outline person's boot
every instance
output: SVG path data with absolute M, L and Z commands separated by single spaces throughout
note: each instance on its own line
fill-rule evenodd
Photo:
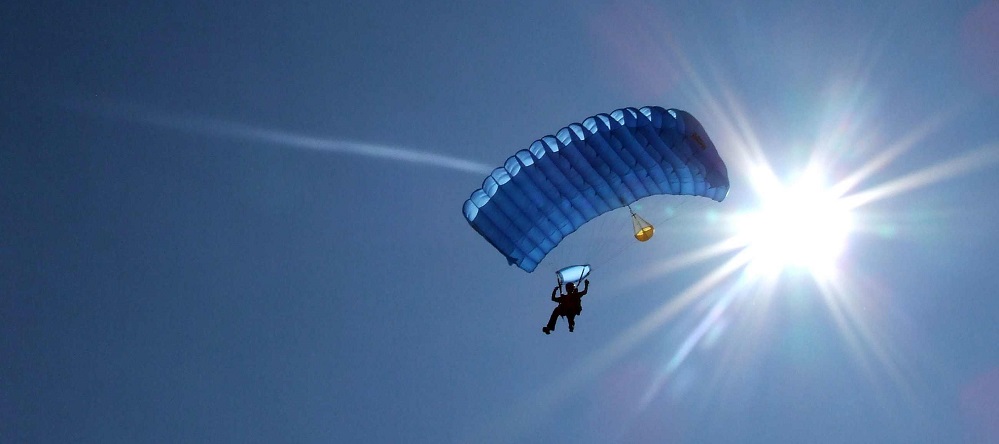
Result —
M 551 331 L 547 326 L 546 326 L 542 328 L 542 331 L 547 335 L 549 335 Z
M 569 328 L 569 332 L 573 332 L 574 330 L 574 325 L 570 325 Z

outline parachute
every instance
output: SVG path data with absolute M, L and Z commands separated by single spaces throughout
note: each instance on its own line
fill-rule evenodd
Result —
M 727 168 L 701 124 L 686 111 L 654 107 L 624 108 L 608 114 L 598 114 L 536 141 L 528 149 L 520 150 L 485 178 L 481 188 L 473 192 L 462 208 L 464 215 L 471 227 L 507 258 L 508 263 L 531 273 L 561 241 L 587 222 L 611 210 L 626 207 L 645 197 L 663 194 L 700 196 L 721 202 L 730 190 Z M 636 240 L 644 242 L 652 238 L 654 227 L 631 210 Z
M 556 273 L 559 285 L 562 286 L 567 283 L 577 284 L 588 277 L 590 273 L 590 265 L 574 265 L 560 269 Z

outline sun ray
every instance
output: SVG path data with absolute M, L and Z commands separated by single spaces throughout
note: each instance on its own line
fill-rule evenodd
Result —
M 750 260 L 745 252 L 739 252 L 714 271 L 706 275 L 686 288 L 677 295 L 641 320 L 635 325 L 622 333 L 611 342 L 592 354 L 573 370 L 568 373 L 574 376 L 565 380 L 560 389 L 561 393 L 567 393 L 583 381 L 590 379 L 606 368 L 612 363 L 677 315 L 744 266 Z
M 727 157 L 732 165 L 741 165 L 749 169 L 757 170 L 765 174 L 769 173 L 776 181 L 776 177 L 765 155 L 760 141 L 754 130 L 747 112 L 734 93 L 721 82 L 718 88 L 723 99 L 716 98 L 710 91 L 699 75 L 691 71 L 688 75 L 696 85 L 694 101 L 698 103 L 705 103 L 715 117 L 717 128 L 713 130 L 721 135 L 721 139 L 727 139 L 729 143 L 725 144 L 730 152 Z
M 855 318 L 857 314 L 849 311 L 844 300 L 852 295 L 844 289 L 844 281 L 832 280 L 816 280 L 823 301 L 830 313 L 838 331 L 850 349 L 853 357 L 857 361 L 868 376 L 873 378 L 874 370 L 865 353 L 864 340 L 853 327 L 856 322 Z
M 706 335 L 714 328 L 718 326 L 724 314 L 728 309 L 730 305 L 742 290 L 741 286 L 732 286 L 711 305 L 707 313 L 671 356 L 662 370 L 656 374 L 642 398 L 639 409 L 643 409 L 658 395 L 669 378 L 687 358 L 697 345 L 701 344 Z
M 612 341 L 566 372 L 569 377 L 560 379 L 559 383 L 545 391 L 541 398 L 550 401 L 563 398 L 569 394 L 575 387 L 592 378 L 634 347 L 638 343 L 716 286 L 743 266 L 748 260 L 744 252 L 735 255 L 715 270 L 693 283 L 667 302 L 625 331 Z
M 739 252 L 715 270 L 694 283 L 671 300 L 647 316 L 635 326 L 625 331 L 611 344 L 607 346 L 590 361 L 601 362 L 602 356 L 615 354 L 614 350 L 626 350 L 632 345 L 645 337 L 692 303 L 699 297 L 717 285 L 748 262 L 748 255 L 744 252 Z
M 917 128 L 896 142 L 889 145 L 882 150 L 880 154 L 860 167 L 831 187 L 833 194 L 840 196 L 844 195 L 873 174 L 886 166 L 903 154 L 919 144 L 928 136 L 937 130 L 950 120 L 952 113 L 935 114 L 926 122 L 916 126 Z
M 549 414 L 557 404 L 571 395 L 581 386 L 595 378 L 638 344 L 691 304 L 699 299 L 745 265 L 749 260 L 744 252 L 736 254 L 715 270 L 690 285 L 673 298 L 620 334 L 616 338 L 563 373 L 554 383 L 544 387 L 529 399 L 502 415 L 483 425 L 491 430 L 502 430 L 511 436 L 517 435 L 519 431 Z
M 744 242 L 735 237 L 730 237 L 709 245 L 668 259 L 641 269 L 636 272 L 636 276 L 628 281 L 637 283 L 647 281 L 706 261 L 712 258 L 716 257 L 744 246 Z
M 869 117 L 876 101 L 870 91 L 868 81 L 889 41 L 886 33 L 878 37 L 873 35 L 857 50 L 855 58 L 851 61 L 845 61 L 844 67 L 839 74 L 830 78 L 825 94 L 827 98 L 822 111 L 816 114 L 824 114 L 813 137 L 812 150 L 806 169 L 818 165 L 828 165 L 836 162 L 846 153 L 857 152 L 857 147 L 863 143 L 870 143 L 870 128 L 862 123 L 869 121 Z
M 848 208 L 857 208 L 875 201 L 887 198 L 918 189 L 972 170 L 988 166 L 999 161 L 999 144 L 991 144 L 934 166 L 925 168 L 874 187 L 843 197 L 842 200 Z
M 751 124 L 746 111 L 736 96 L 721 78 L 714 79 L 713 87 L 709 87 L 708 83 L 698 71 L 694 69 L 693 64 L 681 47 L 671 43 L 667 49 L 674 55 L 678 68 L 693 86 L 690 101 L 706 108 L 714 118 L 716 127 L 711 130 L 731 140 L 727 145 L 732 152 L 728 156 L 732 164 L 754 165 L 770 170 L 769 165 L 761 144 Z M 721 97 L 716 96 L 711 90 L 720 91 Z
M 915 391 L 904 375 L 900 355 L 891 353 L 891 348 L 881 342 L 883 337 L 871 329 L 872 323 L 865 314 L 869 309 L 858 299 L 863 293 L 850 284 L 848 279 L 837 279 L 835 280 L 817 281 L 823 301 L 833 316 L 839 332 L 851 348 L 853 357 L 860 365 L 871 381 L 877 381 L 876 368 L 886 372 L 900 393 L 914 399 Z M 866 357 L 871 356 L 876 360 L 877 367 Z

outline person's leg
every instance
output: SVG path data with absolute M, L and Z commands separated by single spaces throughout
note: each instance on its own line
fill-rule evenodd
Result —
M 554 330 L 557 322 L 557 319 L 560 313 L 557 306 L 553 311 L 548 323 L 542 330 L 547 334 Z
M 574 319 L 576 315 L 574 314 L 569 314 L 567 315 L 568 325 L 569 331 L 572 332 L 574 331 L 574 327 L 575 323 Z

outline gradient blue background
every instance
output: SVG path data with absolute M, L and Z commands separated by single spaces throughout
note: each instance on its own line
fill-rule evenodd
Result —
M 900 158 L 876 171 L 861 190 L 999 143 L 999 1 L 809 2 L 403 2 L 374 0 L 347 5 L 336 2 L 7 2 L 0 6 L 0 367 L 0 442 L 813 442 L 999 442 L 999 307 L 997 169 L 992 162 L 863 207 L 871 230 L 853 235 L 840 262 L 855 286 L 848 303 L 860 314 L 847 329 L 837 323 L 810 277 L 788 272 L 753 310 L 755 293 L 733 276 L 704 298 L 709 303 L 725 292 L 744 293 L 724 314 L 726 326 L 675 367 L 667 366 L 706 312 L 695 304 L 627 347 L 616 347 L 615 338 L 727 260 L 723 255 L 677 271 L 635 279 L 633 272 L 597 270 L 575 334 L 542 335 L 554 276 L 542 268 L 530 275 L 508 265 L 462 218 L 461 205 L 486 174 L 353 152 L 309 149 L 225 133 L 224 122 L 290 134 L 381 145 L 463 159 L 490 168 L 535 139 L 589 115 L 628 106 L 658 105 L 689 110 L 703 123 L 728 163 L 733 191 L 715 210 L 719 218 L 757 205 L 746 166 L 733 158 L 736 140 L 720 131 L 724 120 L 743 113 L 778 175 L 794 175 L 831 127 L 853 132 L 864 149 L 844 146 L 829 174 L 839 179 L 877 156 L 878 149 L 941 121 Z M 727 228 L 700 223 L 700 211 L 656 231 L 667 240 L 628 259 L 641 268 L 719 240 Z M 731 100 L 709 107 L 697 86 Z

